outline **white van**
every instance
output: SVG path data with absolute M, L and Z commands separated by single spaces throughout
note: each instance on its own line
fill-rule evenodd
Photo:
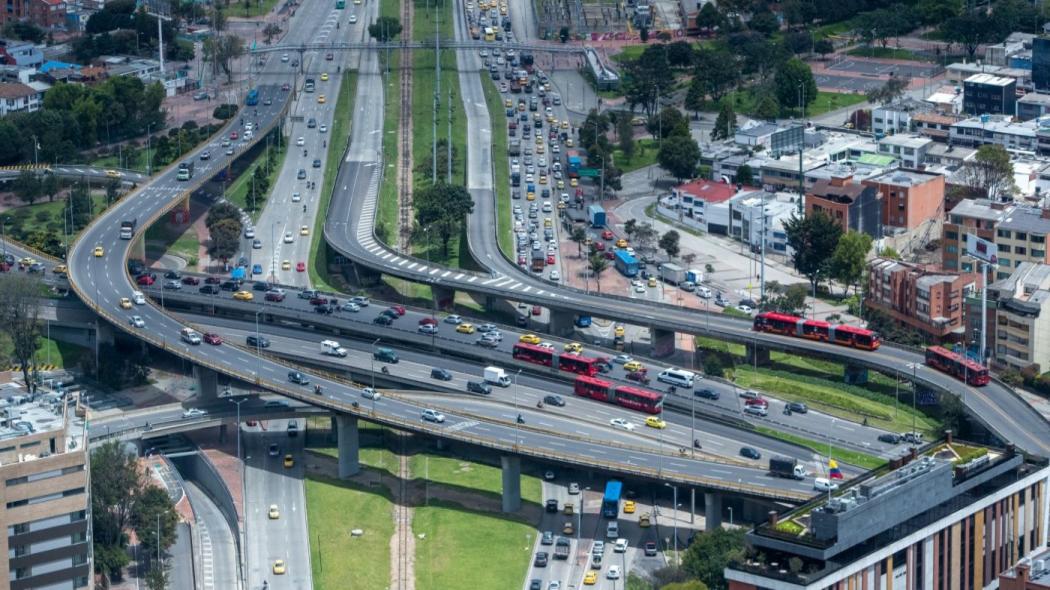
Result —
M 711 289 L 705 286 L 697 286 L 695 291 L 697 296 L 701 298 L 708 299 L 712 297 L 712 293 Z
M 139 291 L 134 291 L 131 298 L 134 303 L 138 305 L 145 305 L 146 301 L 143 293 Z
M 834 491 L 838 489 L 839 485 L 827 478 L 818 477 L 814 479 L 814 489 L 818 491 Z
M 607 524 L 607 538 L 614 539 L 618 538 L 619 536 L 618 522 L 614 520 Z
M 669 368 L 661 372 L 658 376 L 658 381 L 670 384 L 679 387 L 690 389 L 693 387 L 694 378 L 696 377 L 695 373 L 680 369 Z

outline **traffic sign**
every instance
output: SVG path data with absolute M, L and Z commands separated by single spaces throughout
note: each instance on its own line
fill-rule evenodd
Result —
M 578 172 L 580 177 L 599 177 L 601 173 L 600 169 L 592 168 L 580 168 Z

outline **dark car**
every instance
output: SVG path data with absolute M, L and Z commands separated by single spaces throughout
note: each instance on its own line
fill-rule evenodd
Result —
M 203 336 L 203 342 L 213 345 L 221 345 L 223 341 L 221 337 L 217 334 L 213 333 L 205 333 Z
M 648 376 L 646 372 L 642 371 L 634 371 L 626 375 L 627 379 L 638 382 L 643 384 L 647 384 L 652 380 Z
M 739 454 L 743 457 L 755 460 L 761 459 L 761 454 L 758 450 L 751 447 L 746 447 L 741 447 Z
M 529 586 L 529 590 L 542 590 L 542 580 L 538 579 L 532 579 Z
M 434 367 L 431 371 L 431 378 L 440 380 L 445 381 L 451 381 L 453 377 L 452 376 L 451 372 L 446 369 L 442 368 Z
M 544 531 L 541 537 L 541 541 L 540 541 L 542 545 L 554 545 L 554 535 L 552 531 Z
M 246 344 L 249 346 L 263 348 L 268 348 L 270 345 L 270 341 L 265 337 L 261 336 L 249 335 L 246 339 Z
M 565 403 L 564 399 L 560 396 L 556 395 L 547 395 L 542 399 L 545 404 L 561 407 L 565 407 Z
M 219 293 L 219 289 L 214 285 L 205 285 L 199 288 L 199 293 L 204 294 L 215 294 Z
M 805 403 L 797 402 L 791 402 L 786 405 L 786 408 L 792 412 L 796 413 L 805 414 L 808 412 L 808 408 Z
M 173 279 L 177 280 L 181 278 L 181 274 L 178 272 L 173 270 L 169 270 L 164 274 L 164 278 L 169 279 Z
M 210 276 L 205 278 L 204 283 L 205 281 L 205 284 L 213 285 L 217 285 L 221 283 L 222 279 L 218 277 L 217 277 Z
M 488 383 L 475 381 L 468 381 L 467 386 L 467 391 L 471 393 L 476 393 L 486 395 L 490 395 L 492 392 L 492 388 Z
M 267 291 L 269 288 L 269 284 L 262 282 L 255 282 L 253 285 L 253 291 Z
M 390 309 L 386 309 L 381 312 L 380 317 L 385 317 L 391 320 L 397 319 L 399 316 L 396 311 Z
M 181 279 L 182 284 L 192 286 L 196 286 L 200 284 L 200 280 L 197 277 L 187 276 Z
M 220 289 L 224 291 L 236 291 L 240 289 L 240 282 L 236 280 L 229 280 L 224 282 L 220 285 Z
M 895 445 L 900 443 L 901 439 L 899 435 L 892 433 L 885 433 L 878 436 L 878 441 L 882 442 Z
M 545 567 L 548 565 L 549 555 L 547 552 L 537 552 L 534 561 L 534 567 Z
M 322 164 L 320 159 L 314 159 L 312 163 L 312 167 L 315 168 L 320 168 Z
M 333 308 L 327 304 L 325 305 L 321 305 L 315 306 L 315 312 L 324 315 L 328 315 L 333 313 Z
M 706 388 L 694 390 L 694 395 L 703 398 L 712 400 L 716 400 L 720 399 L 720 394 L 716 391 Z
M 309 378 L 305 375 L 297 371 L 292 371 L 288 373 L 288 378 L 289 382 L 301 385 L 307 385 L 310 383 Z
M 309 303 L 314 306 L 323 305 L 327 305 L 329 302 L 328 298 L 321 296 L 310 298 Z
M 551 513 L 558 513 L 559 509 L 558 499 L 548 499 L 545 504 L 546 512 Z
M 264 298 L 266 301 L 279 302 L 283 301 L 285 298 L 285 294 L 278 292 L 271 291 L 266 293 Z
M 391 325 L 393 321 L 389 316 L 385 315 L 378 315 L 373 321 L 374 324 L 381 325 Z

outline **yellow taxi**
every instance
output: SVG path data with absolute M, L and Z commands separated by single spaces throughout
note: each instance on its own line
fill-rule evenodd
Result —
M 95 257 L 103 257 L 104 255 L 104 248 L 101 246 L 96 246 L 93 252 Z
M 623 338 L 625 335 L 625 330 L 624 326 L 620 325 L 616 325 L 614 329 L 614 338 Z
M 111 169 L 107 169 L 105 172 L 106 176 L 112 178 L 120 178 L 122 177 L 122 173 L 116 170 Z
M 304 225 L 300 227 L 300 235 L 303 236 L 308 236 L 310 232 L 308 226 Z
M 475 325 L 468 323 L 461 323 L 457 325 L 456 330 L 458 333 L 473 334 L 476 330 Z
M 272 571 L 274 575 L 282 575 L 286 573 L 286 566 L 284 560 L 277 559 L 274 563 L 272 567 Z
M 320 94 L 318 97 L 317 101 L 320 105 L 326 103 L 326 98 L 324 94 Z
M 557 209 L 560 210 L 564 210 L 567 208 L 567 204 L 563 201 L 559 201 L 557 205 Z
M 634 500 L 625 500 L 623 508 L 623 512 L 626 514 L 630 514 L 635 512 L 636 508 L 636 504 Z
M 544 145 L 544 141 L 542 136 L 537 136 L 534 141 L 535 145 L 540 146 Z
M 544 227 L 547 228 L 552 228 L 552 219 L 550 218 L 545 218 L 544 223 Z
M 294 457 L 290 454 L 286 454 L 283 460 L 283 464 L 285 468 L 290 468 L 294 466 Z
M 645 426 L 658 429 L 662 429 L 666 428 L 666 422 L 660 418 L 656 416 L 648 416 L 645 421 Z
M 565 185 L 564 180 L 560 179 L 558 179 L 556 183 L 557 188 L 560 189 L 564 189 Z
M 569 128 L 569 124 L 568 120 L 562 120 L 560 124 L 560 128 L 563 129 L 567 129 Z
M 519 341 L 523 343 L 536 345 L 540 344 L 541 340 L 537 335 L 529 333 L 525 333 L 519 337 Z
M 648 280 L 648 287 L 653 288 L 657 287 L 657 281 L 655 277 L 650 277 Z
M 548 181 L 548 177 L 544 174 L 541 174 L 539 178 L 539 183 L 542 185 L 546 185 Z
M 52 272 L 57 275 L 66 275 L 68 271 L 67 265 L 63 264 L 58 264 L 53 268 Z
M 244 290 L 239 290 L 233 294 L 233 299 L 240 301 L 251 301 L 255 298 L 252 292 Z
M 552 124 L 556 122 L 556 118 L 551 114 L 552 115 L 548 115 L 546 118 L 547 123 L 552 123 Z
M 568 353 L 577 354 L 582 353 L 583 349 L 582 344 L 575 342 L 571 342 L 564 345 L 563 350 Z
M 625 248 L 628 246 L 628 242 L 625 238 L 621 238 L 616 241 L 615 246 L 618 248 Z
M 132 303 L 130 299 L 126 297 L 122 297 L 119 303 L 121 308 L 124 309 L 131 309 L 132 307 Z
M 329 76 L 327 72 L 325 72 L 321 74 L 320 79 L 322 81 L 327 81 L 329 80 Z
M 567 137 L 564 143 L 566 145 L 565 146 L 569 148 L 574 147 L 574 141 L 571 137 Z
M 573 187 L 577 187 L 578 185 L 578 179 L 574 177 L 572 178 L 570 178 L 570 186 Z
M 33 258 L 29 257 L 25 257 L 19 260 L 19 265 L 23 267 L 28 267 L 32 265 L 36 262 Z
M 583 584 L 588 585 L 595 585 L 597 581 L 597 572 L 593 570 L 589 570 L 585 575 L 583 580 Z
M 505 108 L 513 108 L 513 102 L 511 99 L 507 98 L 506 100 L 505 98 L 504 104 Z
M 624 364 L 625 371 L 630 372 L 635 372 L 644 370 L 644 365 L 638 361 L 633 360 Z
M 528 201 L 532 201 L 535 200 L 535 193 L 531 191 L 528 191 L 526 197 Z
M 281 264 L 281 269 L 284 270 L 290 270 L 291 268 L 291 264 L 289 260 L 283 260 Z
M 280 515 L 279 508 L 275 503 L 269 506 L 268 515 L 269 519 L 279 519 Z
M 541 144 L 536 146 L 536 154 L 541 155 L 545 154 L 545 146 Z

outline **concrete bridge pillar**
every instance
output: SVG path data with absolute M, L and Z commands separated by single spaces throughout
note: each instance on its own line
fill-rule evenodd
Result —
M 848 364 L 844 366 L 843 372 L 845 383 L 853 385 L 865 385 L 868 381 L 869 374 L 867 368 Z
M 652 344 L 652 355 L 656 358 L 665 358 L 673 355 L 676 351 L 676 336 L 675 331 L 659 329 L 654 327 L 650 327 L 651 340 Z
M 436 309 L 445 310 L 451 310 L 454 304 L 455 292 L 453 288 L 435 284 L 431 286 L 433 301 L 433 303 Z
M 506 513 L 513 513 L 520 510 L 521 504 L 520 477 L 520 458 L 516 456 L 505 455 L 501 456 L 502 480 L 502 511 Z
M 575 329 L 574 324 L 575 314 L 570 311 L 558 310 L 550 309 L 549 331 L 556 336 L 567 337 L 572 335 Z
M 753 343 L 749 343 L 745 345 L 748 364 L 765 366 L 770 364 L 770 350 Z
M 362 265 L 356 264 L 348 261 L 342 268 L 343 275 L 346 280 L 359 287 L 373 287 L 379 285 L 382 277 L 381 273 Z
M 207 367 L 199 365 L 194 365 L 193 372 L 198 391 L 197 396 L 198 401 L 214 401 L 218 396 L 218 376 L 217 372 Z
M 706 522 L 705 529 L 709 531 L 721 527 L 722 523 L 722 495 L 714 492 L 708 492 L 704 494 L 705 508 L 705 518 Z
M 133 240 L 130 251 L 129 258 L 132 259 L 145 260 L 146 256 L 145 240 L 140 234 L 137 239 Z M 139 232 L 144 231 L 144 228 L 140 228 Z
M 339 413 L 336 417 L 337 428 L 338 468 L 339 477 L 344 479 L 356 475 L 360 472 L 359 455 L 359 438 L 358 417 Z

